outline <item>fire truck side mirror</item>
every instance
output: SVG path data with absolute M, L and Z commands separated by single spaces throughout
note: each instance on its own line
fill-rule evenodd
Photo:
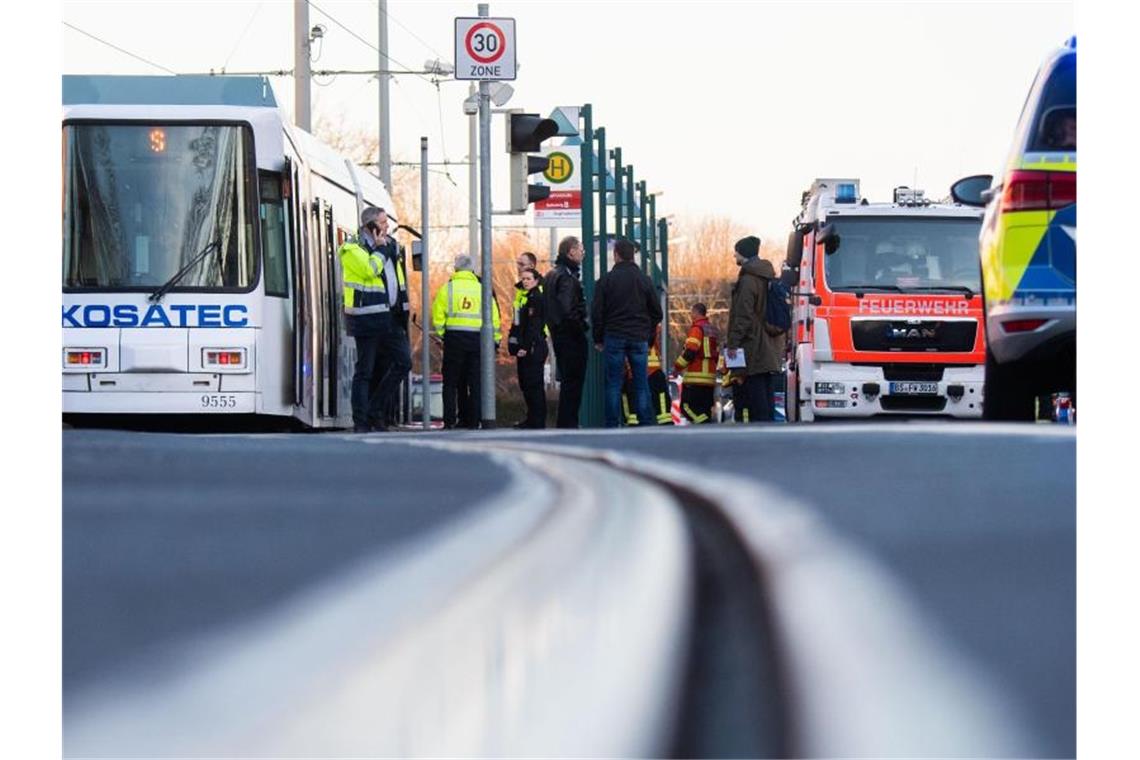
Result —
M 952 199 L 959 204 L 976 207 L 984 207 L 987 201 L 986 192 L 992 183 L 993 177 L 988 175 L 974 175 L 960 179 L 952 185 L 950 190 Z
M 804 231 L 797 228 L 792 231 L 789 235 L 787 246 L 785 262 L 789 268 L 798 268 L 802 260 Z
M 825 253 L 829 255 L 835 253 L 838 249 L 840 245 L 840 237 L 832 224 L 828 224 L 821 228 L 817 236 L 817 241 L 824 244 Z

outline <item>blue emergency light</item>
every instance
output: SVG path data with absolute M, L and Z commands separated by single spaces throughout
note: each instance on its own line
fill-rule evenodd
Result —
M 836 185 L 835 203 L 857 203 L 856 185 L 853 183 L 840 183 Z

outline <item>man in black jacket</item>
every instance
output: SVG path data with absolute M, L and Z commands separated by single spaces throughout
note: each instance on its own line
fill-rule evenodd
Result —
M 617 261 L 612 269 L 597 282 L 592 313 L 593 333 L 595 348 L 604 353 L 605 371 L 605 427 L 617 427 L 621 416 L 621 390 L 625 364 L 628 359 L 632 376 L 636 414 L 641 425 L 648 426 L 655 424 L 655 417 L 651 408 L 647 368 L 649 344 L 663 315 L 656 290 L 648 276 L 640 270 L 634 260 L 637 248 L 633 242 L 625 238 L 618 238 L 614 248 Z
M 581 398 L 585 379 L 588 356 L 586 305 L 580 278 L 580 265 L 586 253 L 578 237 L 568 236 L 560 241 L 556 265 L 546 276 L 542 285 L 545 297 L 546 316 L 556 360 L 560 383 L 560 389 L 557 416 L 557 428 L 577 428 Z

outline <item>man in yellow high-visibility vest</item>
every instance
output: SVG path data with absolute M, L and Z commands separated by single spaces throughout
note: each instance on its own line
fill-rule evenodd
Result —
M 385 210 L 368 206 L 362 212 L 360 230 L 356 239 L 346 241 L 338 250 L 343 276 L 343 302 L 347 333 L 355 339 L 357 360 L 352 381 L 351 397 L 354 432 L 386 431 L 385 413 L 411 367 L 410 347 L 407 332 L 408 296 L 404 266 L 395 240 L 388 235 L 388 220 Z
M 480 334 L 482 326 L 482 286 L 479 277 L 474 273 L 471 256 L 460 254 L 455 261 L 455 271 L 446 285 L 437 291 L 432 307 L 432 325 L 435 329 L 437 340 L 443 344 L 443 408 L 445 428 L 456 428 L 457 416 L 465 428 L 477 429 L 479 424 L 480 372 Z M 501 340 L 500 316 L 497 301 L 492 308 L 492 322 L 496 346 Z

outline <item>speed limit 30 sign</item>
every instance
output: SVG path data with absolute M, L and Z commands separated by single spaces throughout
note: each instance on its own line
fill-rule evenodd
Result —
M 455 19 L 455 78 L 461 80 L 516 80 L 516 55 L 515 22 L 513 18 L 460 17 Z

